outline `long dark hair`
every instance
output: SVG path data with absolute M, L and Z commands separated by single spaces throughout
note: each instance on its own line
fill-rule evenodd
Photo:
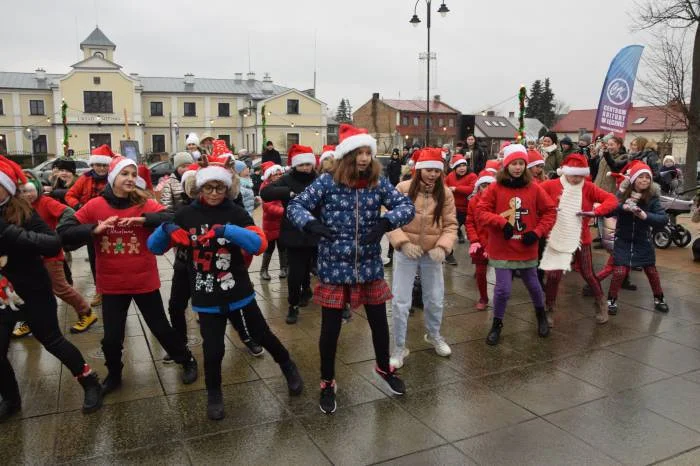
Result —
M 31 217 L 33 209 L 29 203 L 23 199 L 17 196 L 11 196 L 4 207 L 2 216 L 5 221 L 14 225 L 21 226 Z
M 445 192 L 443 180 L 443 176 L 442 175 L 436 179 L 433 191 L 432 196 L 436 203 L 436 204 L 433 214 L 433 224 L 439 225 L 441 221 L 443 208 L 445 203 Z M 421 181 L 422 183 L 421 169 L 417 169 L 409 187 L 408 196 L 415 204 L 417 198 L 421 190 Z

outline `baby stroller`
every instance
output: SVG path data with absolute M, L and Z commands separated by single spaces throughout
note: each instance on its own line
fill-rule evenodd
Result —
M 695 191 L 699 187 L 695 187 L 688 190 L 677 193 L 673 196 L 660 195 L 660 201 L 662 206 L 668 215 L 669 219 L 667 224 L 653 232 L 653 241 L 656 247 L 660 249 L 665 249 L 674 244 L 678 247 L 684 248 L 692 241 L 691 232 L 676 222 L 677 216 L 681 214 L 690 213 L 693 205 L 693 201 L 680 199 L 678 197 L 684 194 Z

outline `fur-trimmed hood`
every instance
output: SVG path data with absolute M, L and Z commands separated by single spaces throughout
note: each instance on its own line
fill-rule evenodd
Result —
M 185 193 L 189 198 L 194 199 L 198 199 L 198 191 L 196 187 L 196 177 L 190 176 L 185 178 L 185 182 L 183 184 L 183 189 Z M 238 175 L 232 172 L 232 181 L 231 186 L 229 189 L 228 195 L 230 199 L 235 199 L 239 196 L 240 190 L 240 180 Z

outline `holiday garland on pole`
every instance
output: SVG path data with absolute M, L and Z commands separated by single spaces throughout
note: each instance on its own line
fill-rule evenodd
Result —
M 525 138 L 525 132 L 524 128 L 525 124 L 524 122 L 525 110 L 525 102 L 527 90 L 525 86 L 521 84 L 518 95 L 519 101 L 519 112 L 518 121 L 519 125 L 518 130 L 516 137 L 518 143 L 523 143 Z
M 261 118 L 262 124 L 262 142 L 263 148 L 266 143 L 267 143 L 266 134 L 266 107 L 267 106 L 263 105 L 261 110 L 262 116 L 262 120 Z
M 67 110 L 68 106 L 64 99 L 62 101 L 61 110 L 61 114 L 63 130 L 63 139 L 62 143 L 63 145 L 63 155 L 66 156 L 68 155 L 69 145 L 69 131 L 67 123 Z

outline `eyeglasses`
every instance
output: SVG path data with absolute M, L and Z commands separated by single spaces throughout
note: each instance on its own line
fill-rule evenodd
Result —
M 211 185 L 207 184 L 201 187 L 204 194 L 211 194 L 215 192 L 219 194 L 222 194 L 226 192 L 228 188 L 224 185 L 223 184 Z

